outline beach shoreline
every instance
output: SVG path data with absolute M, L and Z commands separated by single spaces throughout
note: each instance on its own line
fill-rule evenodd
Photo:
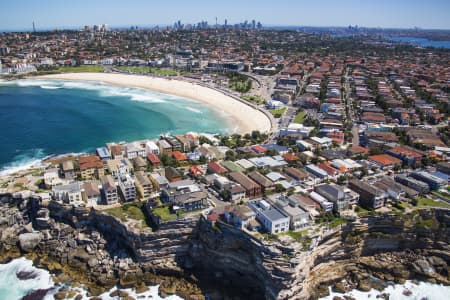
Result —
M 185 80 L 154 77 L 138 75 L 111 73 L 65 73 L 61 74 L 55 74 L 32 77 L 38 79 L 50 79 L 74 81 L 81 81 L 96 82 L 126 87 L 142 88 L 157 92 L 176 96 L 194 100 L 205 104 L 217 110 L 222 112 L 234 122 L 231 123 L 237 125 L 235 131 L 240 134 L 250 133 L 255 130 L 266 133 L 271 132 L 272 128 L 272 122 L 264 112 L 218 90 L 191 82 Z

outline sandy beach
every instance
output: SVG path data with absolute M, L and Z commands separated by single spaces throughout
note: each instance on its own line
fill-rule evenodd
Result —
M 145 76 L 123 74 L 107 73 L 66 73 L 64 74 L 56 74 L 41 76 L 37 78 L 46 79 L 56 79 L 80 81 L 91 81 L 100 82 L 108 84 L 149 89 L 153 91 L 174 95 L 195 100 L 206 104 L 219 111 L 223 112 L 231 118 L 236 127 L 236 132 L 243 134 L 249 133 L 253 130 L 258 130 L 261 132 L 269 132 L 271 129 L 271 123 L 269 118 L 262 112 L 219 91 L 186 81 Z

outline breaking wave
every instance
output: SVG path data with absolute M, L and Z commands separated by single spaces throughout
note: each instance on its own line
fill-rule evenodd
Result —
M 14 156 L 12 162 L 5 164 L 0 170 L 0 176 L 5 175 L 11 174 L 34 167 L 38 167 L 41 166 L 42 162 L 47 156 L 44 151 L 44 149 L 38 148 L 33 149 L 25 150 L 17 150 L 18 154 Z
M 13 260 L 7 264 L 0 265 L 0 299 L 12 300 L 15 299 L 21 299 L 28 294 L 29 299 L 34 299 L 53 300 L 55 295 L 59 289 L 63 287 L 73 290 L 76 294 L 80 295 L 83 300 L 91 299 L 88 295 L 87 291 L 77 287 L 72 287 L 64 285 L 55 285 L 48 271 L 34 267 L 32 261 L 25 258 L 19 258 Z M 149 290 L 143 293 L 138 294 L 134 289 L 122 289 L 130 295 L 134 299 L 148 299 L 159 300 L 163 299 L 172 300 L 183 300 L 179 296 L 173 295 L 162 299 L 158 294 L 158 290 L 159 286 L 149 286 Z M 108 300 L 118 299 L 118 297 L 113 297 L 109 295 L 118 288 L 113 288 L 98 297 L 101 299 Z

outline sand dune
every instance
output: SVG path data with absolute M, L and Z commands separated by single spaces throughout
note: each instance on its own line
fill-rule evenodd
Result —
M 254 130 L 258 130 L 262 132 L 269 132 L 271 129 L 271 123 L 269 117 L 262 112 L 254 108 L 219 91 L 193 83 L 187 81 L 135 75 L 107 73 L 66 73 L 64 74 L 56 74 L 41 76 L 38 78 L 71 80 L 78 81 L 93 81 L 122 86 L 144 88 L 163 93 L 192 99 L 206 104 L 217 110 L 222 111 L 229 116 L 236 125 L 236 132 L 241 133 L 248 133 Z

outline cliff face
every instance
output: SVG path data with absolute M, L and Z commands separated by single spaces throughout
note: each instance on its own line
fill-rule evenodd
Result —
M 44 208 L 34 201 L 12 203 L 4 200 L 0 207 L 0 252 L 5 259 L 25 254 L 50 270 L 59 271 L 88 285 L 94 295 L 119 282 L 123 286 L 139 286 L 143 284 L 160 284 L 163 292 L 180 294 L 187 299 L 201 299 L 206 292 L 214 299 L 221 299 L 223 295 L 239 296 L 244 299 L 315 299 L 329 285 L 345 279 L 348 287 L 357 287 L 364 289 L 373 285 L 372 277 L 400 282 L 409 278 L 419 278 L 438 282 L 449 283 L 450 245 L 450 212 L 443 210 L 418 211 L 403 215 L 390 215 L 365 218 L 338 228 L 318 230 L 308 245 L 287 236 L 259 240 L 231 226 L 218 222 L 212 224 L 203 218 L 180 220 L 162 224 L 156 232 L 148 228 L 137 230 L 124 224 L 116 218 L 94 210 L 66 207 L 53 202 Z M 38 234 L 26 234 L 38 230 Z M 61 275 L 60 280 L 68 280 Z

